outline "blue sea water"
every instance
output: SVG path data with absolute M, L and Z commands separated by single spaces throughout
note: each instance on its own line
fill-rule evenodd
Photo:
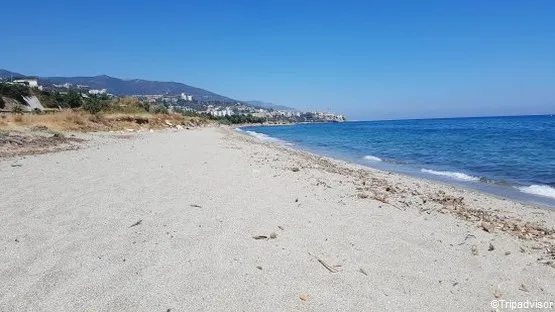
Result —
M 555 117 L 551 115 L 536 116 L 491 117 L 379 121 L 287 125 L 277 126 L 244 127 L 240 129 L 263 139 L 278 140 L 315 153 L 333 157 L 373 167 L 456 184 L 511 198 L 555 207 Z

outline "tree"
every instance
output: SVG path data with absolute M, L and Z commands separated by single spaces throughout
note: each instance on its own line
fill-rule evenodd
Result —
M 92 98 L 88 100 L 87 100 L 83 106 L 83 108 L 87 111 L 92 114 L 96 114 L 104 110 L 108 107 L 107 102 L 99 99 L 97 98 Z
M 73 108 L 77 108 L 82 106 L 82 101 L 80 93 L 75 90 L 71 89 L 66 95 L 64 101 L 67 107 Z
M 5 106 L 5 101 L 4 101 L 2 96 L 0 94 L 0 108 L 4 108 Z
M 154 114 L 168 114 L 168 110 L 165 106 L 161 105 L 152 105 L 154 106 L 150 106 L 150 112 Z

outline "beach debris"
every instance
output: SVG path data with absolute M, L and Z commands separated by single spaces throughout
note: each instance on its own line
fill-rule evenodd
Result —
M 16 243 L 19 243 L 19 239 L 17 237 L 15 240 Z
M 284 227 L 280 225 L 280 226 L 277 227 L 281 230 L 284 230 Z
M 293 167 L 292 166 L 291 171 L 295 172 L 299 172 L 301 170 L 297 167 Z
M 495 248 L 494 245 L 490 242 L 489 244 L 488 251 L 492 251 L 496 249 Z
M 189 206 L 197 208 L 202 208 L 202 206 L 197 204 L 192 204 Z
M 315 256 L 310 253 L 308 254 L 311 255 L 313 257 L 323 266 L 331 273 L 338 273 L 339 271 L 333 266 L 331 266 L 324 261 L 318 257 Z
M 171 127 L 174 125 L 168 120 L 163 121 L 165 122 L 165 124 Z
M 305 295 L 301 295 L 300 297 L 299 295 L 299 299 L 302 301 L 307 301 L 308 299 L 309 298 Z
M 262 270 L 263 270 L 262 266 L 256 266 L 257 269 Z
M 295 200 L 295 202 L 296 204 L 299 200 L 297 197 Z
M 11 164 L 11 167 L 22 167 L 22 164 Z
M 358 195 L 357 193 L 357 197 L 361 199 L 365 199 L 369 197 L 368 195 L 363 193 L 359 193 Z
M 476 245 L 473 245 L 471 248 L 472 255 L 477 256 L 478 254 L 478 249 Z
M 274 232 L 271 233 L 269 238 L 272 239 L 276 239 L 277 238 L 277 234 Z
M 359 272 L 365 275 L 366 276 L 368 276 L 368 273 L 361 267 L 359 270 Z
M 525 285 L 523 284 L 521 284 L 519 288 L 519 290 L 526 292 L 530 292 L 529 291 Z
M 494 293 L 494 297 L 497 298 L 501 298 L 502 296 L 502 294 L 499 288 L 499 284 L 498 287 L 495 289 Z
M 505 254 L 505 256 L 507 256 L 511 254 L 511 252 L 510 251 L 506 251 Z
M 47 131 L 48 129 L 48 127 L 43 125 L 35 125 L 30 128 L 30 131 L 37 131 L 35 132 L 42 131 Z
M 492 233 L 494 229 L 493 225 L 489 223 L 483 222 L 482 221 L 480 225 L 483 230 L 487 232 Z
M 140 225 L 142 223 L 142 219 L 140 220 L 139 220 L 130 226 L 130 228 L 136 226 Z
M 251 237 L 256 240 L 266 239 L 267 241 L 268 237 L 269 236 L 263 235 L 259 235 Z
M 466 240 L 472 237 L 472 238 L 476 238 L 475 235 L 471 234 L 467 234 L 462 242 L 458 244 L 459 246 L 465 244 Z

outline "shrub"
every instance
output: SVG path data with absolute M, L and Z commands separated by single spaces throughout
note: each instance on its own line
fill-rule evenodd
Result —
M 12 109 L 12 113 L 22 115 L 23 113 L 23 108 L 19 105 L 14 105 Z
M 64 100 L 66 107 L 75 108 L 82 106 L 82 102 L 81 95 L 77 91 L 72 89 L 65 95 Z
M 168 110 L 165 106 L 161 105 L 154 105 L 150 107 L 150 112 L 154 114 L 168 114 Z
M 144 110 L 145 112 L 149 112 L 150 110 L 150 104 L 147 102 L 140 102 L 138 105 L 139 108 Z
M 0 96 L 0 109 L 6 108 L 5 107 L 5 102 L 2 96 Z
M 183 109 L 179 108 L 173 108 L 173 111 L 174 113 L 184 115 L 185 111 Z
M 87 100 L 83 106 L 83 109 L 92 114 L 96 114 L 106 109 L 107 109 L 108 105 L 106 102 L 95 98 L 94 98 Z
M 218 123 L 220 124 L 227 125 L 231 125 L 232 123 L 229 119 L 223 118 L 222 119 L 218 119 Z
M 0 83 L 0 94 L 7 97 L 15 99 L 19 101 L 23 101 L 22 96 L 28 96 L 30 95 L 30 91 L 29 87 L 21 85 Z

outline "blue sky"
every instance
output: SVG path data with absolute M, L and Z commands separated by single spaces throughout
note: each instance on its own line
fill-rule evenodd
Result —
M 0 68 L 42 76 L 107 75 L 124 78 L 137 78 L 182 82 L 241 100 L 256 99 L 304 109 L 319 109 L 345 113 L 352 119 L 374 119 L 555 113 L 555 1 L 534 0 L 530 1 L 332 1 L 148 1 L 41 1 L 8 1 L 2 5 L 2 32 L 0 54 Z

